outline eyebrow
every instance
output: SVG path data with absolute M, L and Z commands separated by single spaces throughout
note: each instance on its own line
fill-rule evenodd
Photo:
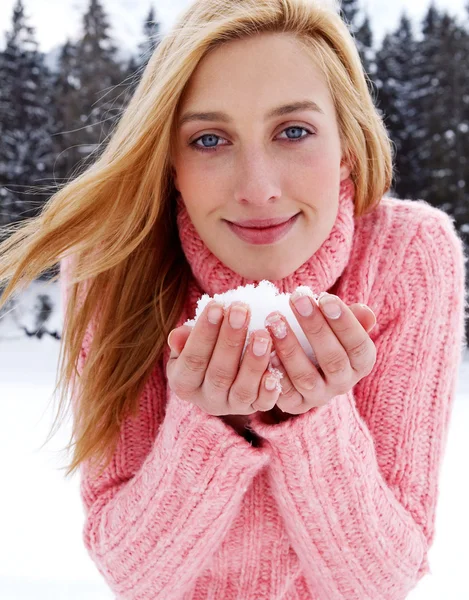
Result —
M 325 113 L 323 111 L 314 101 L 306 100 L 283 105 L 273 109 L 266 114 L 265 120 L 303 110 L 309 110 L 323 114 Z M 225 113 L 217 111 L 212 112 L 186 112 L 179 121 L 179 127 L 191 121 L 219 121 L 227 123 L 231 123 L 233 120 Z

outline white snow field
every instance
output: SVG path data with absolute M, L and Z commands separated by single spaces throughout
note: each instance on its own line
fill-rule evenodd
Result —
M 18 327 L 22 324 L 33 330 L 33 313 L 38 294 L 48 294 L 56 307 L 46 326 L 49 331 L 61 331 L 62 315 L 59 285 L 35 282 L 24 292 L 18 309 L 0 320 L 0 449 L 2 482 L 0 500 L 0 600 L 106 600 L 115 598 L 84 548 L 82 537 L 84 515 L 79 494 L 79 483 L 77 474 L 66 480 L 60 468 L 65 465 L 65 459 L 59 453 L 69 441 L 70 421 L 66 422 L 48 445 L 41 449 L 51 426 L 54 413 L 51 399 L 56 376 L 59 342 L 47 335 L 40 339 L 26 336 Z M 426 576 L 408 596 L 408 600 L 467 600 L 469 596 L 468 574 L 465 570 L 469 563 L 469 488 L 466 462 L 469 458 L 469 354 L 467 350 L 459 372 L 458 387 L 441 475 L 435 539 L 429 555 L 432 574 Z

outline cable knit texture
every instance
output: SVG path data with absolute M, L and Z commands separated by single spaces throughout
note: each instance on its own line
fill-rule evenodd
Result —
M 114 460 L 99 479 L 91 480 L 88 463 L 81 464 L 81 494 L 86 513 L 83 536 L 88 552 L 116 598 L 131 600 L 402 600 L 429 569 L 428 552 L 433 540 L 439 478 L 465 339 L 465 255 L 451 217 L 425 202 L 384 197 L 373 213 L 354 218 L 354 185 L 349 179 L 340 186 L 338 218 L 327 240 L 309 260 L 288 277 L 274 282 L 281 291 L 291 292 L 299 285 L 337 294 L 346 304 L 365 303 L 376 313 L 377 323 L 370 335 L 378 350 L 374 370 L 346 394 L 336 396 L 323 406 L 276 425 L 263 424 L 258 412 L 250 417 L 252 430 L 261 438 L 256 447 L 220 419 L 179 398 L 168 388 L 165 372 L 169 348 L 152 373 L 141 396 L 139 417 L 124 422 Z M 177 221 L 183 249 L 194 275 L 180 324 L 194 316 L 197 298 L 253 282 L 231 271 L 213 255 L 198 236 L 179 197 Z M 66 298 L 67 259 L 62 262 L 63 302 Z M 79 368 L 80 373 L 91 341 L 84 339 Z

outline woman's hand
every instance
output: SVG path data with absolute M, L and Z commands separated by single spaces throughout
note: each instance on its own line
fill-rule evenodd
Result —
M 272 340 L 267 330 L 260 330 L 253 332 L 241 362 L 240 361 L 246 338 L 250 317 L 249 307 L 244 305 L 247 310 L 244 318 L 240 311 L 244 303 L 233 302 L 224 315 L 223 307 L 212 300 L 205 309 L 193 328 L 183 326 L 177 329 L 189 334 L 181 348 L 171 346 L 171 339 L 167 340 L 172 350 L 167 366 L 168 385 L 178 397 L 194 403 L 207 413 L 215 416 L 232 415 L 249 415 L 258 411 L 268 411 L 274 406 L 278 399 L 280 391 L 276 389 L 270 391 L 266 389 L 265 382 L 270 374 L 267 369 L 272 347 Z M 209 322 L 209 309 L 218 307 L 221 320 L 217 323 Z M 261 340 L 264 340 L 264 354 L 255 354 Z M 233 319 L 237 315 L 241 318 L 236 325 Z M 168 338 L 173 337 L 177 330 L 173 330 Z
M 184 348 L 193 328 L 187 325 L 183 325 L 173 330 L 170 334 L 168 341 L 172 350 L 171 356 L 176 359 Z M 356 303 L 349 306 L 349 310 L 358 323 L 358 327 L 364 329 L 367 333 L 375 326 L 376 319 L 372 311 L 364 305 Z M 277 402 L 270 410 L 263 408 L 263 417 L 265 422 L 276 423 L 288 418 L 288 413 L 293 414 L 293 409 L 288 403 L 288 407 L 283 406 L 285 413 L 280 410 Z M 283 399 L 285 403 L 285 394 L 288 388 L 294 392 L 296 391 L 284 366 L 280 363 L 279 369 L 283 375 L 282 384 L 283 390 Z M 257 410 L 252 410 L 245 413 L 244 421 L 248 424 L 249 420 L 247 415 L 251 414 Z M 238 422 L 242 417 L 235 415 L 237 428 L 238 430 L 243 425 Z M 305 322 L 305 318 L 300 315 L 295 311 L 300 324 Z M 319 359 L 321 354 L 317 349 L 317 341 L 314 345 L 315 352 Z M 310 365 L 314 369 L 314 365 L 308 360 Z M 331 329 L 328 333 L 335 335 Z M 323 316 L 326 324 L 327 326 L 327 320 Z M 322 331 L 327 333 L 327 328 Z M 318 332 L 319 338 L 322 333 Z M 227 416 L 224 418 L 228 419 L 231 417 Z M 301 351 L 301 346 L 297 342 Z
M 294 302 L 295 296 L 290 297 L 290 305 L 296 317 L 315 353 L 320 369 L 318 370 L 304 351 L 285 318 L 278 313 L 271 313 L 266 320 L 266 327 L 272 332 L 276 354 L 271 360 L 272 366 L 279 369 L 283 375 L 282 382 L 282 392 L 276 406 L 286 413 L 295 415 L 304 413 L 315 407 L 319 407 L 329 402 L 333 397 L 349 392 L 356 383 L 371 372 L 376 362 L 376 348 L 365 329 L 350 308 L 336 296 L 324 294 L 320 296 L 321 310 L 313 300 L 306 296 L 298 297 L 304 307 L 312 312 L 307 316 L 300 314 Z M 340 306 L 341 314 L 337 319 L 330 318 L 323 311 L 321 300 L 334 301 Z

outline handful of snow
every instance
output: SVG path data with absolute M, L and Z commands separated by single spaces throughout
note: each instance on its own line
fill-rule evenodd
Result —
M 268 280 L 262 280 L 256 288 L 254 284 L 239 287 L 220 294 L 216 294 L 212 297 L 205 293 L 197 302 L 195 318 L 185 321 L 185 325 L 194 326 L 202 312 L 210 301 L 215 300 L 223 305 L 226 310 L 233 301 L 241 301 L 250 306 L 251 316 L 242 355 L 243 356 L 249 340 L 249 336 L 252 331 L 265 328 L 264 320 L 272 311 L 278 311 L 285 317 L 305 352 L 315 365 L 319 366 L 314 352 L 289 304 L 290 293 L 280 293 L 276 286 Z M 312 298 L 317 305 L 318 295 L 313 293 L 308 286 L 298 286 L 295 291 Z

